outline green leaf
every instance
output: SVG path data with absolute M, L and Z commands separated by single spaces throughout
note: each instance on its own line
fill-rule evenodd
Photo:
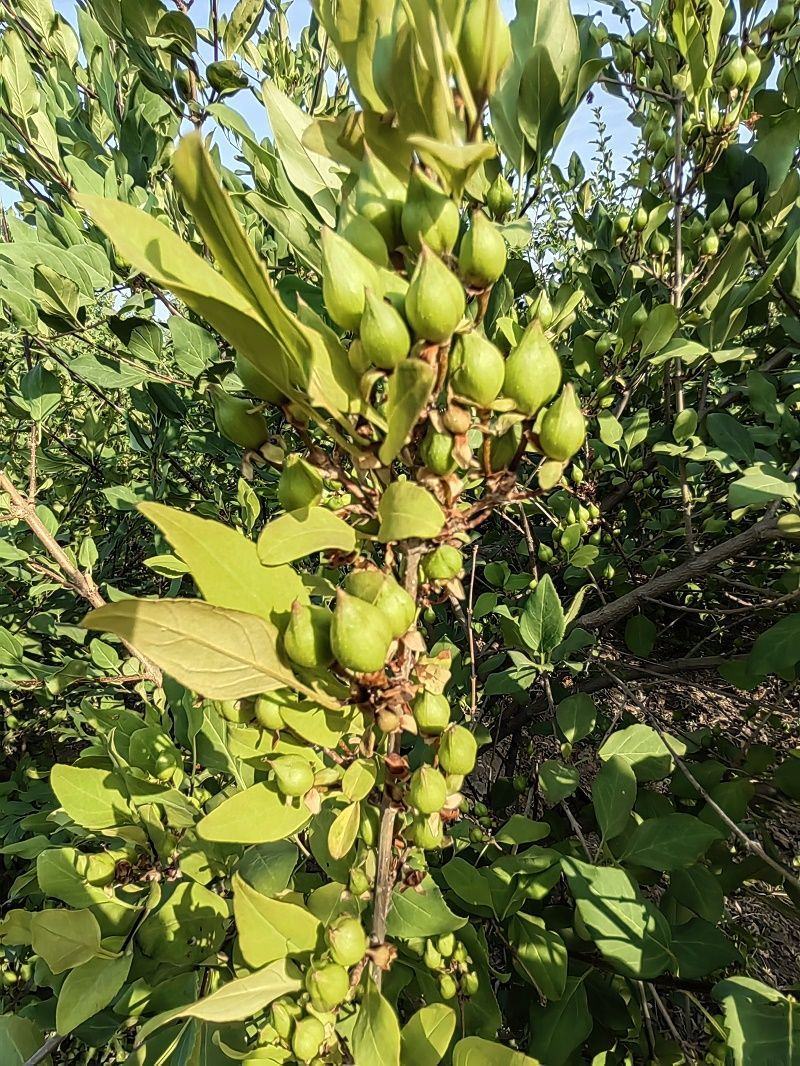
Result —
M 377 776 L 377 767 L 374 760 L 361 758 L 353 761 L 348 767 L 343 776 L 341 784 L 342 792 L 352 801 L 364 800 L 375 784 Z
M 265 8 L 265 0 L 238 0 L 229 17 L 223 36 L 226 57 L 231 58 L 254 33 Z
M 269 621 L 290 611 L 294 600 L 308 602 L 308 594 L 299 576 L 291 567 L 262 564 L 255 544 L 236 530 L 217 522 L 153 502 L 139 504 L 140 512 L 158 527 L 179 556 L 188 566 L 193 578 L 205 600 L 215 606 L 257 615 Z
M 39 887 L 46 896 L 57 899 L 71 907 L 78 908 L 88 907 L 107 902 L 109 897 L 101 887 L 92 884 L 86 879 L 91 858 L 70 847 L 49 848 L 38 855 L 36 862 L 36 874 Z
M 592 1017 L 589 1011 L 583 975 L 579 978 L 571 977 L 567 979 L 563 996 L 557 1001 L 541 1006 L 535 1003 L 531 1006 L 529 1027 L 530 1037 L 528 1050 L 534 1053 L 547 1066 L 565 1066 L 575 1049 L 591 1034 L 593 1024 Z
M 644 615 L 638 614 L 629 618 L 626 624 L 625 633 L 625 640 L 628 647 L 633 654 L 643 658 L 649 656 L 655 644 L 657 629 L 655 623 Z
M 674 870 L 670 876 L 670 889 L 672 894 L 679 903 L 707 921 L 715 924 L 722 918 L 724 911 L 724 893 L 719 880 L 706 866 L 694 865 L 687 868 Z
M 263 529 L 258 541 L 258 555 L 265 567 L 273 567 L 323 551 L 339 551 L 347 553 L 354 551 L 356 543 L 355 529 L 332 512 L 322 507 L 312 506 L 288 513 L 270 521 Z
M 52 973 L 57 974 L 87 962 L 100 952 L 100 928 L 94 915 L 87 910 L 50 909 L 34 913 L 30 920 L 31 942 L 34 952 L 44 959 Z
M 287 687 L 297 690 L 320 702 L 324 699 L 298 681 L 289 668 L 281 662 L 277 649 L 277 629 L 267 621 L 254 615 L 221 608 L 196 600 L 161 600 L 127 599 L 93 610 L 84 620 L 85 627 L 113 633 L 132 644 L 181 684 L 200 695 L 217 700 L 231 700 Z
M 380 521 L 379 540 L 385 543 L 401 541 L 408 539 L 436 538 L 444 527 L 445 515 L 440 505 L 429 491 L 410 481 L 397 481 L 390 484 L 382 496 L 378 506 Z
M 45 368 L 38 362 L 33 368 L 24 374 L 20 380 L 20 390 L 26 406 L 33 420 L 38 423 L 42 422 L 58 405 L 61 399 L 61 391 L 59 379 Z
M 623 427 L 611 411 L 601 411 L 598 415 L 597 422 L 600 441 L 610 448 L 617 448 L 619 442 L 623 437 Z
M 747 507 L 762 508 L 777 500 L 788 500 L 793 501 L 797 499 L 797 488 L 795 482 L 782 471 L 772 465 L 756 464 L 746 470 L 743 476 L 730 484 L 728 490 L 728 507 L 732 510 Z
M 648 901 L 641 898 L 636 882 L 619 868 L 593 866 L 572 858 L 563 858 L 562 864 L 581 919 L 603 956 L 625 976 L 641 979 L 652 978 L 664 972 L 673 963 L 670 929 L 665 917 Z
M 34 1022 L 20 1015 L 4 1014 L 0 1016 L 0 1060 L 4 1066 L 24 1066 L 33 1055 L 40 1049 L 44 1042 L 43 1034 Z M 52 1066 L 52 1059 L 49 1055 L 41 1061 L 41 1066 Z
M 568 766 L 555 760 L 545 760 L 539 767 L 539 779 L 544 799 L 550 806 L 554 806 L 575 792 L 580 782 L 580 775 L 575 767 Z
M 493 912 L 493 905 L 491 889 L 486 876 L 463 858 L 456 856 L 447 863 L 442 869 L 442 875 L 452 891 L 471 908 L 487 908 L 489 912 Z
M 173 354 L 176 362 L 182 371 L 191 377 L 196 378 L 212 363 L 218 359 L 218 346 L 212 335 L 200 325 L 178 315 L 172 315 L 167 322 L 173 343 Z
M 547 657 L 562 640 L 565 628 L 565 618 L 561 603 L 549 574 L 545 573 L 531 596 L 527 600 L 520 624 L 520 632 L 527 645 L 533 652 Z
M 639 331 L 638 338 L 641 345 L 640 358 L 644 359 L 648 356 L 656 354 L 663 349 L 673 336 L 677 328 L 678 318 L 675 308 L 670 304 L 662 304 L 652 309 L 649 313 L 647 319 Z
M 751 672 L 760 676 L 776 673 L 785 680 L 790 682 L 794 680 L 798 661 L 800 661 L 800 612 L 785 617 L 758 637 L 748 657 L 748 667 Z
M 445 902 L 440 890 L 430 875 L 426 875 L 418 887 L 401 890 L 398 886 L 393 891 L 387 921 L 387 934 L 398 939 L 406 939 L 435 936 L 456 931 L 466 925 L 466 919 L 458 917 L 450 911 Z
M 387 432 L 379 451 L 379 458 L 384 465 L 389 466 L 407 442 L 411 433 L 427 403 L 434 384 L 435 374 L 432 366 L 416 358 L 407 358 L 396 367 L 389 380 L 386 405 Z
M 729 455 L 734 461 L 752 464 L 755 453 L 755 442 L 745 427 L 732 416 L 724 412 L 715 412 L 708 415 L 706 419 L 706 426 L 711 437 L 716 446 Z
M 352 849 L 356 841 L 360 822 L 360 803 L 352 802 L 337 813 L 329 829 L 327 840 L 328 849 L 332 858 L 336 860 L 344 858 Z
M 604 840 L 611 839 L 623 831 L 627 824 L 636 799 L 637 789 L 636 776 L 630 762 L 620 755 L 611 755 L 602 764 L 592 786 L 592 799 L 596 817 Z
M 286 805 L 283 797 L 274 784 L 261 782 L 243 791 L 237 792 L 217 806 L 197 824 L 197 834 L 201 839 L 224 843 L 260 844 L 284 839 L 302 829 L 311 819 L 311 813 L 302 802 L 296 807 Z
M 142 1027 L 137 1035 L 137 1044 L 141 1045 L 156 1030 L 178 1018 L 195 1018 L 212 1023 L 223 1024 L 228 1022 L 245 1020 L 259 1013 L 271 1003 L 281 996 L 298 992 L 302 986 L 299 972 L 293 964 L 283 959 L 244 977 L 232 980 L 208 996 L 188 1005 L 165 1011 L 151 1019 Z
M 456 1016 L 453 1008 L 442 1003 L 436 1003 L 423 1007 L 417 1011 L 403 1027 L 401 1035 L 401 1066 L 437 1066 L 443 1059 L 455 1031 L 456 1023 Z
M 278 959 L 291 955 L 310 953 L 316 948 L 321 930 L 321 924 L 308 910 L 293 903 L 273 899 L 260 893 L 238 874 L 232 879 L 234 916 L 238 933 L 238 945 L 244 960 L 250 968 L 259 968 Z
M 728 1043 L 735 1066 L 797 1066 L 798 1059 L 797 1050 L 800 1046 L 800 1013 L 794 1000 L 752 978 L 734 977 L 719 982 L 712 991 L 713 998 L 723 1006 Z
M 149 913 L 137 932 L 136 944 L 147 957 L 174 965 L 198 965 L 218 950 L 224 940 L 229 916 L 228 904 L 218 895 L 196 881 L 184 880 L 165 892 L 160 905 Z
M 0 60 L 0 82 L 2 93 L 6 100 L 9 114 L 22 121 L 37 111 L 40 99 L 32 69 L 29 64 L 21 38 L 11 23 L 12 29 L 6 29 L 3 40 L 5 53 Z
M 94 958 L 73 969 L 67 976 L 59 991 L 56 1009 L 56 1031 L 62 1035 L 67 1035 L 114 1000 L 126 981 L 134 956 L 128 953 L 117 958 Z
M 567 976 L 567 951 L 561 936 L 546 927 L 541 918 L 519 912 L 511 919 L 509 934 L 522 972 L 538 989 L 542 996 L 550 1000 L 559 1000 L 565 991 Z
M 495 835 L 495 839 L 500 843 L 504 843 L 518 845 L 535 842 L 549 835 L 551 830 L 549 825 L 545 822 L 534 821 L 526 816 L 518 814 L 513 814 L 504 825 Z
M 598 755 L 604 762 L 616 754 L 628 762 L 640 782 L 659 780 L 669 775 L 674 768 L 672 756 L 657 732 L 652 727 L 639 723 L 614 732 L 599 750 Z M 669 741 L 671 747 L 680 757 L 685 753 L 686 747 L 682 742 L 670 736 Z
M 351 1043 L 355 1062 L 364 1064 L 379 1063 L 383 1066 L 400 1066 L 401 1046 L 401 1035 L 397 1014 L 390 1004 L 380 993 L 372 980 L 368 979 L 367 986 L 361 1002 L 352 1035 Z
M 57 764 L 51 769 L 50 784 L 60 804 L 72 820 L 87 829 L 103 829 L 131 823 L 134 819 L 129 803 L 122 777 L 112 772 L 89 767 L 75 767 L 64 764 Z
M 679 977 L 690 980 L 704 977 L 716 971 L 742 961 L 742 956 L 733 944 L 717 926 L 698 917 L 696 917 L 672 930 L 672 949 L 678 961 L 676 972 Z
M 590 695 L 586 693 L 576 693 L 561 701 L 556 708 L 556 717 L 559 728 L 569 742 L 575 744 L 590 734 L 594 729 L 596 722 L 596 707 Z
M 286 889 L 290 881 L 298 860 L 299 851 L 296 845 L 287 839 L 253 846 L 246 850 L 239 861 L 237 872 L 254 890 L 265 896 L 274 896 Z
M 461 1040 L 455 1045 L 452 1062 L 454 1066 L 539 1066 L 538 1061 L 518 1051 L 513 1050 L 497 1043 L 477 1036 L 471 1036 Z
M 628 839 L 622 856 L 624 860 L 655 869 L 669 871 L 694 864 L 703 856 L 713 842 L 723 836 L 718 830 L 690 814 L 677 813 L 647 819 L 636 827 Z

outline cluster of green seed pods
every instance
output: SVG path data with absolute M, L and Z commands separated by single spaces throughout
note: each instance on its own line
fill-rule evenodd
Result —
M 406 947 L 410 954 L 423 962 L 426 967 L 437 979 L 439 993 L 444 1000 L 451 1000 L 458 996 L 465 999 L 476 994 L 480 986 L 480 978 L 473 966 L 473 958 L 469 955 L 466 945 L 451 932 L 434 937 L 415 938 L 408 941 Z

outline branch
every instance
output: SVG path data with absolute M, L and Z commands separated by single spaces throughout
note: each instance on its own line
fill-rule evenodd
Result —
M 13 515 L 25 523 L 60 569 L 70 587 L 94 608 L 102 607 L 106 602 L 91 577 L 78 569 L 39 518 L 34 503 L 19 492 L 4 470 L 0 470 L 0 488 L 9 495 L 11 502 L 10 510 Z M 162 683 L 162 672 L 131 645 L 123 641 L 129 652 L 142 662 L 147 679 L 160 687 Z

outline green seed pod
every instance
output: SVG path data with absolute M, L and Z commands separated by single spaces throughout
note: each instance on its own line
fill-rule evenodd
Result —
M 545 455 L 554 460 L 567 461 L 579 450 L 585 439 L 585 421 L 577 402 L 574 389 L 571 384 L 566 384 L 559 396 L 548 409 L 543 417 L 539 434 L 540 445 Z
M 430 342 L 441 344 L 449 339 L 465 314 L 465 297 L 463 288 L 459 280 L 432 251 L 423 245 L 405 299 L 406 317 L 417 337 Z
M 276 731 L 285 727 L 281 712 L 282 708 L 290 706 L 293 702 L 289 695 L 288 690 L 278 690 L 274 692 L 262 694 L 256 698 L 254 706 L 255 720 L 262 729 Z
M 272 767 L 278 789 L 284 795 L 290 797 L 299 797 L 304 795 L 313 787 L 314 773 L 310 764 L 300 756 L 292 755 L 283 755 L 272 761 Z
M 472 220 L 470 228 L 462 239 L 459 251 L 459 271 L 466 284 L 473 288 L 483 289 L 491 286 L 499 279 L 505 268 L 507 260 L 507 248 L 501 233 L 494 223 L 490 221 L 482 211 L 475 211 L 472 216 Z
M 416 696 L 411 705 L 414 717 L 420 732 L 426 735 L 440 735 L 449 723 L 451 712 L 449 703 L 444 695 L 426 690 L 424 690 Z
M 428 969 L 434 972 L 438 970 L 442 967 L 443 961 L 441 956 L 432 939 L 428 939 L 426 943 L 423 958 L 425 964 Z
M 501 11 L 499 0 L 467 0 L 457 48 L 467 82 L 474 97 L 481 101 L 487 99 L 494 91 L 502 74 L 511 58 L 512 52 L 510 31 Z
M 744 56 L 747 66 L 747 72 L 744 81 L 743 86 L 745 90 L 749 90 L 756 86 L 760 80 L 762 72 L 762 61 L 753 49 L 749 46 L 744 49 Z
M 334 656 L 342 667 L 356 673 L 372 673 L 382 670 L 393 638 L 390 626 L 381 608 L 339 589 L 331 629 L 331 644 Z
M 271 383 L 255 365 L 237 353 L 235 360 L 236 374 L 240 379 L 245 390 L 255 397 L 275 405 L 282 403 L 284 398 L 279 389 Z
M 248 79 L 236 61 L 231 59 L 212 62 L 206 68 L 205 75 L 210 86 L 222 95 L 241 88 L 246 88 L 248 84 Z
M 597 356 L 601 358 L 605 356 L 612 348 L 615 340 L 614 335 L 610 332 L 604 331 L 596 341 L 594 349 Z
M 557 353 L 544 333 L 538 320 L 534 319 L 526 329 L 519 343 L 506 360 L 503 393 L 512 400 L 521 413 L 532 416 L 555 396 L 561 383 L 562 371 Z
M 717 234 L 712 230 L 707 233 L 700 242 L 699 249 L 702 256 L 712 256 L 716 255 L 719 249 L 719 239 Z
M 345 588 L 348 593 L 378 608 L 381 613 L 393 639 L 397 639 L 407 633 L 413 622 L 416 609 L 414 601 L 408 593 L 392 576 L 376 568 L 369 568 L 350 572 L 345 581 Z
M 380 231 L 366 218 L 354 213 L 348 220 L 339 224 L 338 231 L 351 245 L 379 267 L 386 268 L 389 264 L 389 256 L 385 241 Z
M 413 251 L 420 252 L 423 243 L 438 254 L 451 253 L 457 239 L 460 226 L 460 217 L 457 205 L 437 184 L 427 177 L 420 168 L 415 166 L 412 170 L 406 199 L 401 214 L 402 231 L 406 241 Z
M 749 221 L 754 217 L 758 210 L 758 196 L 754 194 L 744 200 L 738 207 L 738 216 L 741 221 Z
M 253 719 L 254 712 L 253 705 L 253 701 L 248 699 L 231 700 L 221 701 L 217 704 L 220 713 L 225 720 L 235 724 L 249 724 Z
M 370 890 L 370 881 L 363 869 L 356 867 L 350 870 L 348 881 L 350 890 L 354 896 L 361 897 Z
M 292 1036 L 292 1050 L 299 1063 L 310 1063 L 318 1054 L 325 1039 L 325 1030 L 323 1024 L 318 1018 L 309 1015 L 296 1021 L 294 1032 Z
M 326 929 L 326 938 L 334 959 L 339 965 L 348 969 L 361 961 L 367 951 L 368 939 L 360 921 L 354 917 L 343 916 Z
M 482 331 L 474 330 L 458 336 L 450 358 L 450 383 L 455 393 L 481 407 L 487 407 L 497 398 L 503 385 L 506 364 L 499 349 L 485 337 Z
M 479 991 L 480 983 L 479 978 L 477 973 L 470 971 L 463 975 L 460 982 L 460 987 L 462 994 L 469 997 L 475 995 Z
M 440 433 L 429 427 L 420 447 L 420 457 L 425 465 L 433 474 L 442 477 L 450 473 L 455 469 L 456 464 L 453 454 L 453 437 L 448 433 Z
M 796 18 L 794 4 L 787 2 L 779 5 L 772 17 L 771 22 L 772 29 L 776 32 L 780 33 L 786 30 L 792 25 Z
M 642 327 L 648 319 L 649 315 L 646 307 L 640 305 L 633 313 L 631 319 L 632 324 L 638 329 Z
M 738 87 L 747 77 L 748 68 L 747 61 L 741 53 L 737 52 L 732 57 L 723 67 L 720 73 L 720 82 L 723 88 L 729 91 L 734 88 Z
M 408 940 L 405 945 L 408 951 L 416 957 L 422 959 L 424 955 L 427 941 L 421 937 L 413 937 Z
M 272 1024 L 281 1039 L 287 1042 L 291 1035 L 298 1012 L 295 1004 L 287 997 L 283 997 L 273 1003 L 271 1009 L 271 1018 Z
M 477 753 L 477 743 L 474 736 L 467 728 L 457 725 L 452 725 L 442 735 L 439 745 L 438 755 L 440 766 L 449 774 L 458 774 L 466 776 L 474 769 Z
M 326 668 L 333 662 L 333 653 L 331 647 L 331 629 L 333 615 L 326 607 L 300 604 L 296 599 L 292 605 L 290 618 L 283 635 L 283 644 L 286 654 L 293 663 L 306 669 L 321 670 Z
M 501 171 L 494 180 L 487 191 L 486 198 L 486 205 L 493 218 L 500 220 L 507 215 L 514 201 L 514 193 L 512 188 Z
M 621 236 L 629 230 L 632 220 L 630 214 L 625 213 L 621 213 L 615 217 L 613 228 L 616 235 Z
M 521 423 L 516 423 L 500 436 L 492 438 L 490 446 L 490 469 L 495 472 L 508 468 L 518 453 L 522 439 L 522 427 Z
M 408 789 L 408 803 L 424 815 L 433 814 L 441 810 L 447 799 L 447 791 L 445 778 L 439 771 L 425 763 L 412 773 Z
M 289 512 L 318 504 L 322 498 L 323 480 L 319 471 L 299 455 L 290 455 L 285 462 L 278 481 L 277 494 L 281 506 Z
M 436 944 L 437 949 L 444 959 L 448 959 L 453 955 L 456 945 L 455 937 L 453 933 L 439 935 Z
M 401 212 L 406 191 L 403 185 L 380 159 L 366 147 L 363 161 L 354 193 L 354 201 L 357 212 L 377 229 L 383 238 L 388 249 L 393 250 L 399 242 Z
M 414 820 L 408 830 L 409 837 L 416 846 L 425 850 L 433 850 L 442 847 L 444 840 L 441 819 L 437 812 L 426 817 L 421 817 Z M 439 957 L 439 966 L 442 961 Z
M 635 231 L 640 232 L 644 229 L 647 224 L 649 215 L 647 211 L 644 207 L 640 206 L 635 211 L 631 219 L 631 225 Z
M 261 413 L 252 411 L 252 401 L 232 397 L 219 386 L 213 385 L 209 389 L 212 399 L 216 424 L 221 434 L 239 447 L 256 451 L 267 441 L 269 434 L 265 418 Z
M 349 979 L 347 971 L 344 966 L 337 963 L 326 963 L 313 966 L 306 975 L 305 984 L 315 1010 L 322 1012 L 334 1011 L 346 998 L 349 992 Z
M 376 807 L 369 804 L 362 805 L 361 810 L 359 826 L 359 835 L 361 839 L 367 847 L 374 847 L 377 842 L 379 834 L 380 816 Z
M 368 288 L 365 295 L 366 303 L 359 329 L 361 345 L 366 356 L 375 366 L 387 370 L 392 370 L 407 357 L 411 346 L 411 337 L 404 321 L 396 309 L 386 300 L 380 299 Z
M 447 581 L 460 575 L 463 571 L 463 558 L 461 552 L 453 546 L 447 545 L 441 545 L 424 557 L 421 564 L 424 576 L 431 581 Z
M 455 978 L 450 974 L 444 973 L 439 978 L 439 992 L 443 1000 L 448 1000 L 452 999 L 457 995 L 458 987 Z
M 667 236 L 656 229 L 651 235 L 648 242 L 648 249 L 655 255 L 664 256 L 670 251 L 670 243 Z
M 350 244 L 346 239 L 328 228 L 322 228 L 322 251 L 323 297 L 326 308 L 332 320 L 343 329 L 354 332 L 358 329 L 365 306 L 365 289 L 370 288 L 379 291 L 380 287 L 377 267 Z

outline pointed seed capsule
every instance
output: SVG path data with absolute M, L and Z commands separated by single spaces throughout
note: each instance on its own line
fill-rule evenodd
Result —
M 473 214 L 470 228 L 462 239 L 459 254 L 459 270 L 464 281 L 472 288 L 484 289 L 494 284 L 501 276 L 505 268 L 507 260 L 507 248 L 501 233 L 494 223 L 489 220 L 483 212 L 477 211 Z
M 585 420 L 578 405 L 573 386 L 568 383 L 555 401 L 548 409 L 543 417 L 539 434 L 540 445 L 543 451 L 549 458 L 564 462 L 570 459 L 581 447 L 585 439 Z
M 331 646 L 331 636 L 332 614 L 327 608 L 313 605 L 305 605 L 295 600 L 292 606 L 290 618 L 283 635 L 283 643 L 286 654 L 293 663 L 304 668 L 317 670 L 327 668 L 333 660 Z
M 391 370 L 407 357 L 411 346 L 411 337 L 404 321 L 399 313 L 388 301 L 379 299 L 371 289 L 367 289 L 365 308 L 360 324 L 360 339 L 363 350 L 370 362 L 381 369 Z
M 486 338 L 482 331 L 474 330 L 458 336 L 450 360 L 450 383 L 456 395 L 463 397 L 481 407 L 488 407 L 498 396 L 503 386 L 505 374 L 505 362 L 499 349 Z
M 407 196 L 402 210 L 401 221 L 403 234 L 408 245 L 416 252 L 420 251 L 423 243 L 438 254 L 449 253 L 453 249 L 459 233 L 460 219 L 458 208 L 452 199 L 418 167 L 414 167 L 411 174 Z
M 284 510 L 291 511 L 315 505 L 322 499 L 323 479 L 318 470 L 299 455 L 291 455 L 286 460 L 280 474 L 277 490 L 278 499 Z
M 260 412 L 253 412 L 251 401 L 230 396 L 220 386 L 214 385 L 209 389 L 214 407 L 215 420 L 220 433 L 233 443 L 245 449 L 256 450 L 268 440 L 269 434 L 265 418 Z
M 326 308 L 332 320 L 343 329 L 355 332 L 358 328 L 364 309 L 366 288 L 380 289 L 378 271 L 374 263 L 359 252 L 342 236 L 325 227 L 322 232 L 322 251 L 323 297 Z
M 465 294 L 460 281 L 430 249 L 423 245 L 405 300 L 406 317 L 418 338 L 440 344 L 450 338 L 465 314 Z
M 416 611 L 415 603 L 406 590 L 397 582 L 393 576 L 375 568 L 352 571 L 345 580 L 345 588 L 347 592 L 378 608 L 382 613 L 394 640 L 407 633 L 413 622 Z
M 543 331 L 540 322 L 535 318 L 527 328 L 519 343 L 506 360 L 503 393 L 512 400 L 521 413 L 532 416 L 555 396 L 561 383 L 561 365 L 555 350 Z
M 339 590 L 331 628 L 331 643 L 334 656 L 342 667 L 356 673 L 373 673 L 383 669 L 392 639 L 392 632 L 382 611 L 377 607 L 343 590 Z

